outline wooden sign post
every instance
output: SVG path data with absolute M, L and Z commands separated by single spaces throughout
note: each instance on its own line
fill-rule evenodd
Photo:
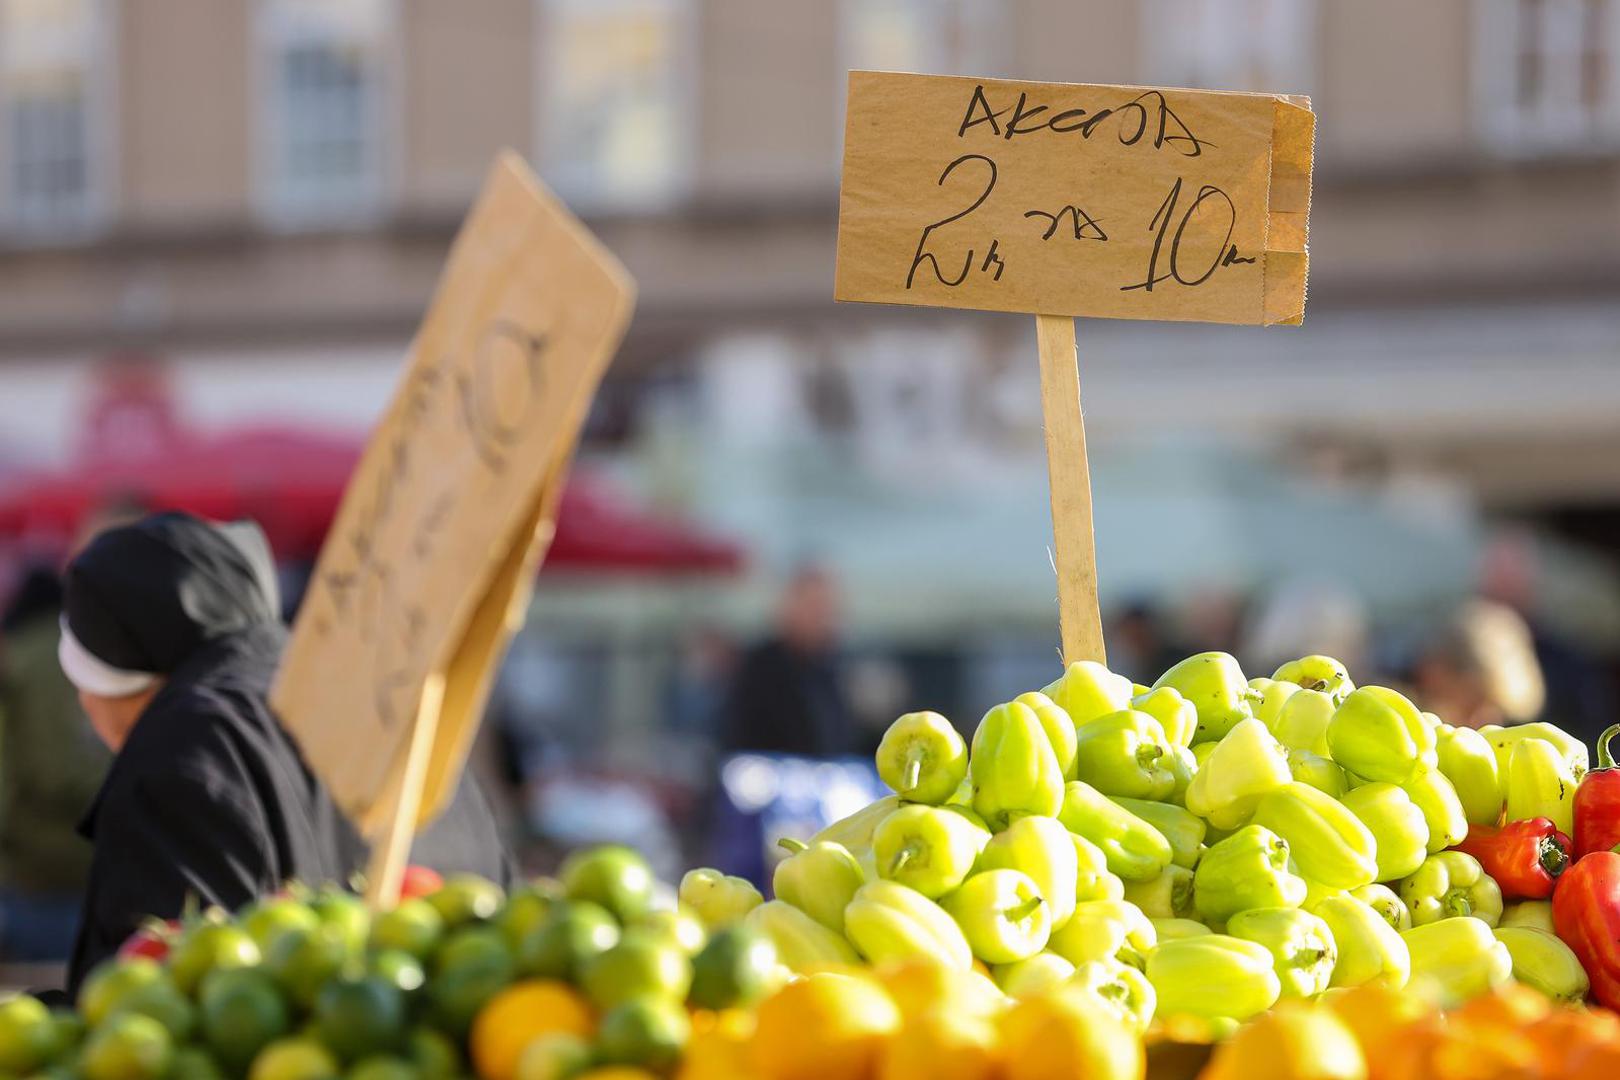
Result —
M 1088 472 L 1080 396 L 1073 316 L 1270 325 L 1302 322 L 1308 266 L 1306 246 L 1315 117 L 1303 97 L 1097 85 L 1054 84 L 858 71 L 850 73 L 840 208 L 835 296 L 839 300 L 1030 312 L 1036 317 L 1064 660 L 1104 660 Z
M 372 904 L 393 902 L 417 826 L 438 814 L 454 794 L 500 657 L 525 613 L 535 573 L 552 536 L 558 497 L 588 406 L 625 330 L 634 302 L 634 286 L 624 269 L 538 181 L 516 154 L 500 155 L 456 239 L 393 400 L 366 447 L 323 548 L 272 692 L 272 705 L 340 806 L 374 844 L 366 885 Z

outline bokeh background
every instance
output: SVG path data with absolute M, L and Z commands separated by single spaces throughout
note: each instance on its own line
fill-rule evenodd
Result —
M 1615 718 L 1620 657 L 1620 1 L 1577 0 L 480 0 L 0 0 L 0 595 L 10 610 L 0 642 L 0 894 L 24 881 L 6 849 L 67 821 L 101 766 L 86 744 L 52 745 L 50 760 L 80 763 L 45 796 L 22 791 L 34 770 L 16 719 L 71 707 L 52 684 L 49 571 L 93 520 L 162 504 L 258 518 L 278 545 L 290 611 L 364 434 L 383 408 L 454 231 L 496 149 L 516 147 L 632 270 L 642 295 L 632 329 L 593 409 L 552 554 L 493 701 L 479 757 L 533 865 L 576 843 L 625 837 L 660 855 L 665 871 L 702 858 L 748 867 L 748 816 L 768 804 L 809 818 L 865 796 L 862 770 L 730 755 L 741 750 L 857 760 L 899 711 L 933 707 L 969 731 L 985 707 L 1056 676 L 1056 606 L 1032 319 L 1017 316 L 835 305 L 831 297 L 845 72 L 860 68 L 1308 93 L 1319 115 L 1309 310 L 1300 330 L 1082 321 L 1078 333 L 1112 666 L 1145 682 L 1188 651 L 1230 649 L 1257 675 L 1302 652 L 1328 651 L 1460 724 L 1547 717 L 1591 737 Z

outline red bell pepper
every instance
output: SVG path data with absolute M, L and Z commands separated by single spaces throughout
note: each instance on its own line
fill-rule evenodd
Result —
M 1609 748 L 1610 741 L 1620 730 L 1619 724 L 1607 728 L 1597 740 L 1597 767 L 1588 772 L 1577 789 L 1573 805 L 1573 834 L 1575 857 L 1579 858 L 1595 851 L 1615 850 L 1620 844 L 1620 771 Z
M 1600 851 L 1579 859 L 1562 877 L 1553 895 L 1552 906 L 1554 927 L 1558 936 L 1574 951 L 1588 974 L 1592 994 L 1599 1003 L 1610 1009 L 1620 1008 L 1620 853 Z
M 1500 828 L 1471 825 L 1464 840 L 1455 847 L 1474 857 L 1499 885 L 1504 899 L 1545 899 L 1553 893 L 1556 880 L 1570 863 L 1571 839 L 1557 830 L 1550 818 L 1540 817 L 1509 822 Z

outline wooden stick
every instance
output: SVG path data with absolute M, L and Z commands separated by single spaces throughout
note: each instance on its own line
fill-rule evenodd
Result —
M 407 757 L 397 790 L 393 794 L 386 824 L 376 838 L 366 873 L 366 902 L 373 911 L 380 911 L 397 903 L 415 831 L 430 759 L 444 697 L 446 681 L 443 673 L 435 673 L 426 679 L 407 750 Z
M 1091 491 L 1081 406 L 1074 318 L 1067 316 L 1036 315 L 1036 323 L 1058 589 L 1062 651 L 1065 665 L 1080 660 L 1106 661 L 1098 597 Z

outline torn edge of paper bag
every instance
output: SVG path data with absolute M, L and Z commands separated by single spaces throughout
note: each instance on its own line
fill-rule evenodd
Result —
M 1308 230 L 1316 121 L 1308 96 L 1290 95 L 1275 99 L 1271 153 L 1263 295 L 1263 312 L 1265 325 L 1297 325 L 1302 324 L 1308 285 Z

